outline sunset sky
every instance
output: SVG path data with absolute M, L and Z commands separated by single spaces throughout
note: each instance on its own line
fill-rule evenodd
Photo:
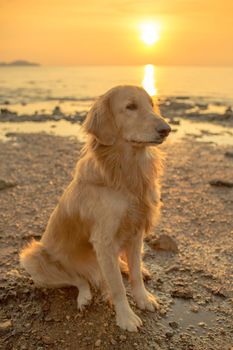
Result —
M 134 0 L 86 0 L 0 0 L 0 61 L 9 61 L 17 59 L 24 59 L 50 65 L 103 64 L 140 64 L 151 63 L 161 65 L 233 65 L 233 0 Z M 159 30 L 159 39 L 151 47 L 142 42 L 140 30 L 142 23 L 155 23 Z

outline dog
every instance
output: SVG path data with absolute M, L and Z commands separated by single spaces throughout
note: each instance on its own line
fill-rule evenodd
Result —
M 77 307 L 81 310 L 90 303 L 92 297 L 90 285 L 103 289 L 107 288 L 110 297 L 115 309 L 117 326 L 129 331 L 136 331 L 143 323 L 130 307 L 123 282 L 120 266 L 124 269 L 128 266 L 132 293 L 137 305 L 140 309 L 154 311 L 160 306 L 155 297 L 145 289 L 142 273 L 143 269 L 141 258 L 144 235 L 149 233 L 158 220 L 160 207 L 160 190 L 159 179 L 162 169 L 162 156 L 157 146 L 165 140 L 171 130 L 170 126 L 161 116 L 152 99 L 143 88 L 135 86 L 116 86 L 98 98 L 88 113 L 83 125 L 88 135 L 87 141 L 82 150 L 73 179 L 65 191 L 50 218 L 45 231 L 40 241 L 33 241 L 19 253 L 21 265 L 29 273 L 36 284 L 41 286 L 56 287 L 70 285 L 78 288 Z M 120 258 L 123 254 L 125 261 Z

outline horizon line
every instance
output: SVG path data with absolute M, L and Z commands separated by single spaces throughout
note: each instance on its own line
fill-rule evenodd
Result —
M 198 64 L 188 64 L 190 63 L 184 64 L 169 64 L 146 62 L 148 63 L 129 64 L 131 63 L 124 64 L 108 63 L 110 64 L 104 63 L 87 63 L 67 64 L 45 64 L 34 62 L 33 63 L 37 64 L 34 66 L 29 64 L 21 65 L 9 65 L 5 61 L 3 62 L 7 65 L 0 65 L 1 68 L 10 67 L 8 68 L 17 67 L 31 67 L 35 68 L 42 67 L 66 67 L 87 66 L 103 66 L 107 67 L 107 66 L 111 67 L 128 66 L 132 67 L 133 66 L 141 66 L 150 65 L 164 67 L 233 67 L 233 63 L 227 64 L 206 64 L 202 63 Z M 10 63 L 16 61 L 15 59 L 14 61 L 8 62 Z M 26 60 L 24 60 L 29 63 L 31 62 Z M 2 63 L 3 61 L 0 61 Z

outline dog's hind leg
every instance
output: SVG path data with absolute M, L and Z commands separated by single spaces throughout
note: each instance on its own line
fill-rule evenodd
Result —
M 78 310 L 82 311 L 85 307 L 86 306 L 91 302 L 92 298 L 91 289 L 90 291 L 90 286 L 87 280 L 81 277 L 77 277 L 75 286 L 76 285 L 79 291 L 79 293 L 77 299 L 77 306 Z
M 119 263 L 120 269 L 123 275 L 129 276 L 129 270 L 128 263 L 126 261 L 126 257 L 122 255 L 119 258 Z M 151 279 L 151 275 L 147 268 L 142 263 L 141 270 L 144 282 L 145 281 L 147 281 Z
M 74 286 L 78 288 L 79 292 L 77 299 L 77 306 L 80 311 L 91 301 L 92 297 L 90 287 L 88 282 L 85 278 L 81 276 L 74 270 L 67 268 L 52 256 L 48 253 L 46 249 L 41 242 L 33 241 L 30 245 L 23 249 L 20 255 L 20 261 L 21 265 L 31 276 L 35 284 L 39 286 L 51 287 Z

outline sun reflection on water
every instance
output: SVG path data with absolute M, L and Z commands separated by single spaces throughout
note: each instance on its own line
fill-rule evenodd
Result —
M 148 64 L 144 66 L 144 75 L 143 79 L 142 84 L 144 88 L 148 93 L 150 96 L 154 96 L 157 95 L 157 91 L 156 84 L 154 76 L 154 65 L 150 64 Z

